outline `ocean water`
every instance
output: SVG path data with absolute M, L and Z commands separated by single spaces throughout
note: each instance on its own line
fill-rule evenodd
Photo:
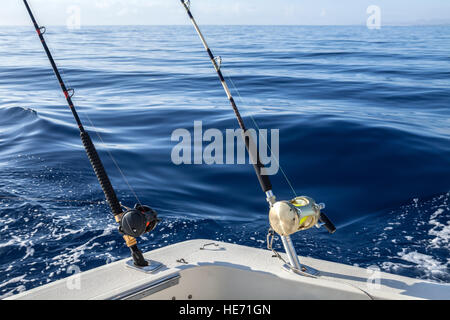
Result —
M 280 162 L 297 195 L 308 195 L 327 205 L 326 212 L 339 228 L 333 236 L 317 228 L 292 235 L 298 254 L 364 267 L 375 266 L 386 272 L 443 283 L 450 282 L 449 250 L 450 216 L 450 27 L 384 27 L 380 30 L 369 30 L 363 27 L 204 26 L 203 31 L 214 53 L 223 57 L 222 69 L 240 91 L 232 90 L 247 126 L 254 127 L 252 116 L 260 128 L 280 129 Z M 203 128 L 234 129 L 238 124 L 206 53 L 191 26 L 87 27 L 73 31 L 60 27 L 48 27 L 46 38 L 66 81 L 75 91 L 74 102 L 97 147 L 121 201 L 131 207 L 138 200 L 155 208 L 163 220 L 154 232 L 138 241 L 142 250 L 147 251 L 188 239 L 205 238 L 264 248 L 268 226 L 268 208 L 251 165 L 176 165 L 171 162 L 172 132 L 180 127 L 193 131 L 194 121 L 203 121 Z M 35 32 L 31 27 L 2 27 L 0 35 L 0 298 L 68 276 L 72 265 L 83 271 L 129 256 L 80 142 L 79 133 Z M 294 194 L 280 171 L 272 180 L 277 199 L 290 199 Z M 279 238 L 275 248 L 282 249 Z

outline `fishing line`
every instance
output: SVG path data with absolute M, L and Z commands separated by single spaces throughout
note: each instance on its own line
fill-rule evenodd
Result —
M 279 160 L 273 152 L 269 144 L 262 135 L 260 138 L 264 141 L 276 162 L 281 171 L 283 175 L 285 180 L 290 188 L 295 197 L 297 197 L 297 195 L 290 181 L 282 167 Z M 233 81 L 231 77 L 221 68 L 222 72 L 224 75 L 230 82 L 235 91 L 238 95 L 238 97 L 241 103 L 241 106 L 244 105 L 244 109 L 245 111 L 245 106 L 246 104 L 239 91 Z M 254 118 L 248 110 L 247 111 L 247 116 L 250 117 L 257 130 L 260 131 L 260 129 L 257 123 Z
M 141 205 L 143 205 L 142 204 L 137 194 L 133 188 L 132 187 L 119 165 L 108 148 L 105 148 L 106 151 L 109 157 L 112 161 L 119 172 L 123 180 L 128 187 L 130 191 L 134 196 L 137 202 Z M 90 124 L 92 128 L 92 129 L 101 142 L 105 145 L 107 145 L 102 138 L 98 130 L 91 119 L 90 118 L 87 112 L 82 111 L 78 113 L 82 115 L 87 119 Z M 64 68 L 60 69 L 62 72 L 64 81 L 66 81 L 66 77 L 64 72 Z M 67 82 L 70 88 L 70 82 L 67 81 Z M 74 100 L 76 101 L 76 97 Z
M 108 148 L 104 148 L 113 162 L 115 166 L 119 172 L 122 178 L 127 185 L 129 189 L 133 194 L 135 198 L 140 205 L 142 205 L 142 204 L 137 194 L 129 182 L 119 165 Z M 94 125 L 87 113 L 82 113 L 88 120 L 92 127 L 94 132 L 103 144 L 106 145 L 99 132 Z

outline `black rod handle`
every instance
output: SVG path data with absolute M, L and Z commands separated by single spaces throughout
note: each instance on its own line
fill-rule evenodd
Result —
M 114 215 L 120 214 L 123 212 L 120 203 L 112 186 L 109 178 L 103 165 L 96 149 L 88 133 L 86 131 L 79 133 L 92 167 L 93 168 L 101 187 L 105 195 L 107 201 Z
M 322 212 L 320 214 L 320 218 L 319 218 L 322 223 L 324 223 L 324 227 L 327 229 L 330 234 L 333 234 L 336 230 L 336 228 L 329 218 Z
M 243 136 L 245 143 L 245 145 L 249 155 L 249 157 L 253 165 L 254 169 L 262 190 L 265 192 L 272 190 L 272 185 L 269 176 L 262 174 L 262 170 L 266 167 L 262 163 L 260 159 L 259 153 L 255 150 L 256 146 L 251 136 L 245 135 Z

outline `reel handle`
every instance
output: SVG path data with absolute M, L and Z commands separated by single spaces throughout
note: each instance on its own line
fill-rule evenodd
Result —
M 322 212 L 321 211 L 319 218 L 319 219 L 324 225 L 324 226 L 330 234 L 333 234 L 336 230 L 336 228 L 329 218 Z

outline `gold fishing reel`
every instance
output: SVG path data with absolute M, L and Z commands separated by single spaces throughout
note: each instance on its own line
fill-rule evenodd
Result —
M 331 222 L 321 211 L 326 206 L 323 204 L 317 204 L 312 198 L 305 196 L 300 196 L 288 201 L 280 201 L 273 203 L 270 209 L 269 216 L 270 225 L 275 232 L 282 236 L 288 236 L 299 231 L 306 230 L 314 226 L 320 227 L 323 224 L 330 233 L 334 233 L 336 229 Z

